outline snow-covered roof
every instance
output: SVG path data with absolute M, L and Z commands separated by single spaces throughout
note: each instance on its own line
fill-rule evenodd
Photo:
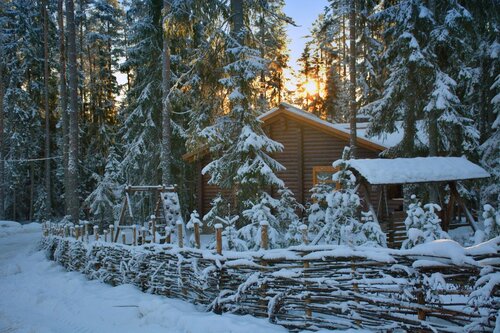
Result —
M 349 161 L 350 167 L 355 170 L 371 184 L 376 185 L 439 182 L 484 178 L 491 176 L 484 169 L 464 158 L 458 157 L 418 157 L 416 158 L 376 159 L 354 159 Z
M 332 123 L 322 119 L 313 114 L 288 103 L 282 102 L 279 107 L 276 107 L 257 117 L 261 120 L 269 119 L 273 114 L 284 111 L 288 113 L 308 120 L 317 124 L 346 135 L 350 134 L 350 123 Z M 385 133 L 378 136 L 371 136 L 367 135 L 369 124 L 368 122 L 357 122 L 357 137 L 362 141 L 374 144 L 380 147 L 381 150 L 392 147 L 399 143 L 402 140 L 404 133 L 401 121 L 395 123 L 396 130 L 392 133 Z M 416 135 L 417 140 L 424 144 L 428 141 L 422 122 L 417 122 Z

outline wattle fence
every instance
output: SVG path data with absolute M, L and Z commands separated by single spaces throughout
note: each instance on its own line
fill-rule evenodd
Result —
M 378 331 L 415 331 L 466 332 L 493 331 L 500 309 L 500 256 L 498 252 L 500 237 L 472 248 L 464 248 L 451 241 L 440 241 L 422 245 L 411 250 L 399 250 L 338 246 L 299 246 L 281 250 L 265 250 L 253 252 L 226 252 L 222 255 L 211 251 L 157 244 L 134 246 L 99 241 L 87 242 L 69 237 L 45 235 L 40 243 L 48 258 L 56 261 L 70 271 L 80 271 L 91 279 L 97 279 L 112 285 L 132 284 L 147 292 L 185 300 L 199 305 L 200 310 L 244 314 L 268 318 L 272 322 L 286 327 L 292 331 L 303 330 L 363 328 Z

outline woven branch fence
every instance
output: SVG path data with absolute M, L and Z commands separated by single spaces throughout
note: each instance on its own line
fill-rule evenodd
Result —
M 462 332 L 493 331 L 500 306 L 500 256 L 497 252 L 499 240 L 489 246 L 494 250 L 487 251 L 479 249 L 456 259 L 453 255 L 413 254 L 409 251 L 382 249 L 352 248 L 341 246 L 300 246 L 282 250 L 266 250 L 254 252 L 227 252 L 222 255 L 209 251 L 158 244 L 135 246 L 97 241 L 86 242 L 69 237 L 48 235 L 42 238 L 41 246 L 49 259 L 57 261 L 68 270 L 81 272 L 91 279 L 97 279 L 112 285 L 132 284 L 147 292 L 185 300 L 199 305 L 200 309 L 217 313 L 230 312 L 268 318 L 272 322 L 286 327 L 292 331 L 303 330 L 363 328 L 378 331 Z

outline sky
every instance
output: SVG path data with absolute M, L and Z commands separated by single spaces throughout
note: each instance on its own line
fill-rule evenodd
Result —
M 313 22 L 315 21 L 319 14 L 323 12 L 324 7 L 328 5 L 328 0 L 286 0 L 285 3 L 284 12 L 295 21 L 297 27 L 288 24 L 287 32 L 289 40 L 290 57 L 289 64 L 294 70 L 298 69 L 297 61 L 304 48 L 307 39 L 304 37 L 308 35 Z

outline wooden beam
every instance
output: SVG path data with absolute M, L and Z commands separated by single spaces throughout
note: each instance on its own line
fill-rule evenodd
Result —
M 374 209 L 370 199 L 369 192 L 367 185 L 365 181 L 361 181 L 360 184 L 360 185 L 365 201 L 367 204 L 369 210 L 372 214 L 375 222 L 377 222 L 378 225 L 379 223 L 379 221 L 376 213 Z
M 456 197 L 455 198 L 455 199 L 462 208 L 464 210 L 466 217 L 475 233 L 477 231 L 480 229 L 473 217 L 471 213 L 463 201 L 458 191 L 456 186 L 456 182 L 451 182 L 449 183 L 451 194 Z
M 299 140 L 296 154 L 297 154 L 296 160 L 298 164 L 298 189 L 297 198 L 299 203 L 303 205 L 304 205 L 304 193 L 303 195 L 304 189 L 304 156 L 303 158 L 304 153 L 303 130 L 302 126 L 298 126 L 298 140 Z

